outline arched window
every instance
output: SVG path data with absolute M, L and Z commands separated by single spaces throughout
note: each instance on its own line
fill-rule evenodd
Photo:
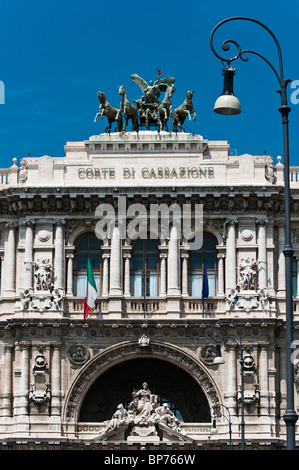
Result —
M 102 265 L 101 246 L 99 241 L 93 233 L 86 233 L 77 238 L 74 263 L 73 282 L 73 290 L 74 296 L 85 297 L 86 291 L 87 265 L 87 259 L 89 258 L 91 265 L 97 289 L 99 295 L 101 294 L 102 288 Z
M 154 297 L 159 295 L 160 277 L 160 271 L 159 254 L 157 242 L 152 239 L 138 239 L 134 242 L 131 259 L 131 295 L 135 297 L 151 296 Z
M 209 297 L 217 296 L 217 270 L 218 268 L 216 247 L 217 243 L 217 239 L 211 234 L 205 233 L 203 237 L 203 244 L 201 250 L 190 250 L 188 262 L 188 281 L 189 295 L 193 297 L 201 297 L 204 268 L 204 261 L 206 264 L 209 288 Z

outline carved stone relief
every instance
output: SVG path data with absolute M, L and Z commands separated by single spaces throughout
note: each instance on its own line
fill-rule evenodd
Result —
M 90 354 L 86 346 L 82 344 L 76 344 L 71 346 L 68 352 L 68 357 L 72 365 L 77 366 L 81 366 L 89 360 L 90 356 Z
M 161 425 L 172 431 L 178 432 L 183 435 L 184 433 L 181 429 L 181 422 L 169 408 L 168 404 L 159 405 L 157 395 L 151 393 L 148 384 L 144 382 L 141 389 L 132 393 L 132 399 L 126 410 L 122 404 L 119 404 L 116 411 L 108 422 L 105 430 L 96 440 L 106 439 L 109 432 L 124 426 L 128 429 L 127 438 L 130 439 L 130 436 L 137 436 L 141 437 L 150 436 L 158 436 L 158 427 Z
M 248 407 L 259 402 L 260 396 L 259 390 L 259 386 L 256 380 L 256 374 L 257 370 L 256 365 L 254 359 L 252 355 L 252 346 L 245 346 L 244 349 L 244 358 L 243 356 L 244 362 L 244 404 Z M 237 395 L 237 401 L 240 405 L 241 395 L 240 386 Z
M 37 346 L 38 352 L 35 358 L 34 362 L 33 371 L 33 383 L 30 384 L 29 395 L 29 403 L 34 403 L 39 409 L 39 411 L 42 411 L 42 406 L 50 402 L 51 396 L 51 392 L 48 375 L 49 373 L 48 365 L 46 359 L 44 355 L 44 350 L 43 346 Z

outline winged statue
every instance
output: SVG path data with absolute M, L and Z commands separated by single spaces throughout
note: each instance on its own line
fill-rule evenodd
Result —
M 144 95 L 146 102 L 151 103 L 159 103 L 158 98 L 160 97 L 161 91 L 165 92 L 167 90 L 167 86 L 174 84 L 176 78 L 168 77 L 161 79 L 160 78 L 154 82 L 150 80 L 149 84 L 142 78 L 136 74 L 132 74 L 131 77 L 132 81 L 138 85 L 141 89 Z

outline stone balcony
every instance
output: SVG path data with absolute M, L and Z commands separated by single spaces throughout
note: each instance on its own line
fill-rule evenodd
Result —
M 169 308 L 167 297 L 160 298 L 158 297 L 148 298 L 144 299 L 143 297 L 122 297 L 123 316 L 126 318 L 139 319 L 144 317 L 145 314 L 147 318 L 157 318 L 161 316 L 167 315 Z M 191 317 L 198 314 L 203 315 L 202 303 L 201 299 L 188 297 L 188 298 L 179 299 L 180 313 L 182 317 L 189 316 Z M 77 314 L 82 315 L 84 308 L 84 298 L 73 297 L 65 299 L 64 308 L 65 313 L 76 317 Z M 217 313 L 225 313 L 226 307 L 225 300 L 218 298 L 210 298 L 205 300 L 205 313 L 213 316 Z M 92 314 L 96 316 L 99 315 L 109 317 L 109 297 L 107 298 L 97 299 L 95 308 Z
M 219 316 L 228 316 L 232 318 L 280 318 L 284 316 L 285 312 L 285 303 L 284 298 L 279 298 L 273 297 L 269 303 L 265 306 L 260 305 L 256 308 L 246 310 L 246 309 L 236 306 L 229 308 L 224 296 L 218 297 L 210 297 L 205 300 L 203 311 L 201 298 L 185 297 L 177 297 L 177 315 L 173 316 L 172 303 L 173 299 L 167 296 L 146 298 L 140 297 L 129 297 L 121 296 L 120 301 L 121 306 L 120 319 L 140 320 L 144 318 L 155 320 L 166 319 L 172 315 L 172 318 L 185 318 L 190 320 L 200 318 L 216 318 Z M 66 297 L 64 301 L 64 315 L 74 318 L 83 317 L 84 303 L 84 298 L 80 297 Z M 110 296 L 97 299 L 95 308 L 89 318 L 104 318 L 108 320 L 111 312 Z M 294 316 L 299 315 L 299 298 L 294 298 Z

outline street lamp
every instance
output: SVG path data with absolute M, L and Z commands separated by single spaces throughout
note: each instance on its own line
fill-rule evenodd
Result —
M 223 364 L 224 362 L 221 356 L 220 345 L 222 343 L 226 343 L 230 338 L 234 341 L 239 345 L 240 355 L 241 381 L 240 391 L 241 393 L 241 449 L 245 451 L 245 431 L 244 408 L 244 361 L 243 352 L 244 350 L 242 342 L 242 335 L 241 331 L 238 327 L 233 321 L 229 320 L 219 320 L 213 324 L 210 330 L 210 336 L 216 344 L 216 355 L 214 359 L 214 364 Z M 237 332 L 239 336 L 239 343 L 235 338 L 228 335 L 224 335 L 218 327 L 223 324 L 236 328 Z M 217 329 L 214 331 L 215 327 Z
M 213 412 L 213 416 L 211 412 L 212 423 L 211 434 L 216 434 L 218 431 L 216 425 L 216 419 L 221 417 L 224 416 L 224 418 L 228 421 L 229 433 L 229 440 L 230 450 L 232 446 L 232 436 L 231 417 L 230 412 L 228 408 L 225 405 L 221 404 L 216 404 L 218 405 L 213 405 L 210 409 L 210 411 Z M 221 413 L 220 407 L 224 408 L 227 412 L 228 416 L 224 415 L 226 414 Z
M 227 63 L 226 69 L 231 69 L 230 74 L 231 88 L 226 86 L 226 90 L 230 90 L 230 95 L 231 99 L 227 106 L 222 105 L 226 97 L 223 94 L 219 99 L 215 112 L 222 114 L 229 115 L 237 114 L 241 111 L 240 104 L 233 99 L 232 81 L 235 70 L 231 68 L 231 63 L 235 60 L 239 58 L 243 61 L 247 61 L 248 57 L 244 55 L 250 53 L 259 57 L 267 63 L 274 73 L 279 83 L 280 89 L 278 90 L 281 100 L 281 105 L 278 109 L 282 117 L 283 131 L 284 176 L 285 229 L 285 244 L 283 252 L 285 257 L 286 310 L 286 371 L 287 393 L 287 408 L 284 416 L 284 420 L 286 425 L 287 443 L 286 449 L 291 450 L 295 450 L 295 426 L 298 417 L 294 409 L 294 368 L 291 359 L 292 353 L 293 331 L 293 309 L 292 286 L 292 265 L 293 249 L 291 241 L 290 189 L 289 166 L 289 146 L 288 117 L 290 110 L 287 104 L 287 95 L 286 91 L 289 80 L 284 79 L 282 57 L 280 45 L 276 37 L 270 29 L 262 23 L 254 19 L 245 17 L 231 17 L 220 22 L 213 30 L 210 37 L 210 45 L 213 52 L 223 63 Z M 229 43 L 234 44 L 237 48 L 237 54 L 233 57 L 228 59 L 221 56 L 217 53 L 213 45 L 213 39 L 215 31 L 222 25 L 230 21 L 243 20 L 252 22 L 264 28 L 272 37 L 277 47 L 279 66 L 278 72 L 269 61 L 262 55 L 257 52 L 250 50 L 242 50 L 239 44 L 234 40 L 229 39 L 222 43 L 222 49 L 227 52 L 230 48 Z M 224 81 L 228 79 L 224 73 Z
M 214 107 L 214 111 L 219 114 L 230 115 L 235 115 L 241 113 L 241 108 L 240 103 L 238 99 L 234 94 L 233 87 L 233 78 L 235 73 L 235 69 L 229 65 L 223 69 L 224 82 L 222 94 L 216 101 Z

